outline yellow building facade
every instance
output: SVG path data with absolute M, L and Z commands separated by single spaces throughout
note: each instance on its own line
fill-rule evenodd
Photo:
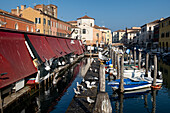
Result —
M 163 52 L 169 52 L 170 50 L 170 17 L 169 17 L 167 18 L 166 18 L 159 23 L 159 43 L 160 51 Z

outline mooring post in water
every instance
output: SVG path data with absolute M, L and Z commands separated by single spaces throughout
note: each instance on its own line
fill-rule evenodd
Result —
M 117 55 L 117 79 L 120 79 L 120 65 L 119 56 L 119 52 Z
M 141 50 L 139 48 L 139 53 L 138 66 L 139 71 L 141 68 Z
M 145 75 L 148 76 L 148 69 L 149 65 L 148 67 L 149 63 L 148 65 L 149 59 L 149 54 L 147 52 L 146 57 L 146 62 L 145 60 L 146 68 Z
M 144 95 L 144 100 L 145 108 L 149 107 L 148 106 L 147 97 L 149 95 Z
M 2 94 L 1 90 L 0 89 L 0 105 L 1 113 L 3 113 L 3 101 L 1 93 Z
M 124 69 L 124 54 L 122 54 L 121 61 L 121 68 L 120 79 L 120 83 L 119 88 L 121 93 L 125 92 L 124 91 L 124 71 L 123 73 Z
M 108 93 L 106 92 L 105 91 L 105 67 L 102 63 L 100 66 L 100 71 L 99 76 L 100 78 L 99 77 L 100 81 L 99 79 L 100 92 L 97 94 L 97 97 L 94 110 L 93 113 L 112 113 L 112 109 Z
M 99 81 L 100 79 L 99 83 L 100 81 L 99 87 L 100 85 L 99 89 L 100 87 L 100 92 L 105 92 L 105 67 L 102 63 L 102 65 L 100 65 L 100 70 L 99 77 L 100 75 Z
M 113 70 L 115 66 L 114 63 L 114 59 L 115 61 L 114 56 L 115 52 L 113 50 L 112 53 L 112 60 Z
M 131 65 L 131 60 L 132 50 L 130 50 L 129 59 L 129 65 Z
M 121 92 L 119 95 L 120 101 L 120 113 L 123 113 L 123 100 L 124 96 Z
M 152 90 L 152 99 L 153 97 L 152 106 L 152 113 L 156 113 L 156 90 Z
M 136 66 L 136 46 L 134 49 L 134 66 Z
M 156 86 L 157 73 L 157 57 L 158 56 L 154 55 L 154 73 L 153 86 Z

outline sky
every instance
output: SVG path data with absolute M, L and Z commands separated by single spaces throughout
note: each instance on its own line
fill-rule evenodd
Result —
M 87 15 L 91 17 L 95 18 L 95 24 L 99 26 L 104 26 L 114 31 L 121 29 L 129 28 L 134 27 L 134 26 L 139 27 L 145 24 L 161 18 L 166 18 L 170 16 L 170 0 L 0 0 L 0 9 L 10 12 L 10 11 L 18 6 L 22 5 L 26 5 L 26 7 L 32 7 L 38 4 L 46 4 L 44 5 L 52 4 L 56 5 L 58 8 L 58 18 L 64 21 L 68 21 L 77 20 L 77 18 Z

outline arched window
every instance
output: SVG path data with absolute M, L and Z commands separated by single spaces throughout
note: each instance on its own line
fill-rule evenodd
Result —
M 31 32 L 33 32 L 33 27 L 31 27 Z
M 18 30 L 18 24 L 16 22 L 15 27 L 15 29 Z
M 83 34 L 86 34 L 86 29 L 83 29 Z
M 29 31 L 29 27 L 27 25 L 26 30 L 27 31 Z

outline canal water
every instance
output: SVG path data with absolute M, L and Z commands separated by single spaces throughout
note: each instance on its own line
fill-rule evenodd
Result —
M 162 62 L 162 60 L 158 62 L 158 68 L 162 71 L 163 75 L 163 80 L 164 80 L 162 88 L 159 90 L 153 91 L 149 89 L 122 95 L 117 94 L 112 91 L 111 87 L 107 86 L 108 81 L 106 79 L 106 90 L 110 96 L 112 108 L 113 108 L 113 113 L 119 113 L 117 112 L 124 113 L 166 113 L 170 112 L 170 106 L 169 108 L 170 98 L 170 66 Z M 66 112 L 67 109 L 74 96 L 73 88 L 76 87 L 76 83 L 78 82 L 80 83 L 85 75 L 85 74 L 88 69 L 90 65 L 90 59 L 84 59 L 79 63 L 78 63 L 57 78 L 58 82 L 55 86 L 45 90 L 40 91 L 31 101 L 31 104 L 27 105 L 19 112 L 17 113 L 35 113 L 33 112 L 46 113 L 48 112 L 53 113 L 62 113 Z
M 165 63 L 161 60 L 159 61 L 158 62 L 158 69 L 162 72 L 163 76 L 163 84 L 161 89 L 159 90 L 151 90 L 150 88 L 131 92 L 127 93 L 123 95 L 117 94 L 112 91 L 111 87 L 106 85 L 106 89 L 109 95 L 110 96 L 113 113 L 170 113 L 170 106 L 169 108 L 170 102 L 170 66 Z M 106 81 L 106 84 L 109 82 L 110 81 Z

